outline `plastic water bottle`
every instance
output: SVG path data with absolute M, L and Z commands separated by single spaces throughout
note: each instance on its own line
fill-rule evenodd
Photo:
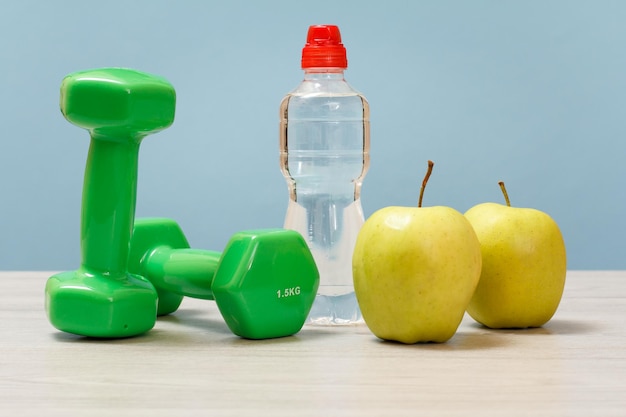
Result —
M 342 43 L 339 28 L 333 25 L 316 25 L 309 28 L 306 44 L 303 49 L 301 65 L 304 71 L 304 79 L 297 88 L 285 96 L 280 105 L 280 164 L 282 172 L 288 183 L 289 201 L 284 227 L 299 231 L 308 243 L 320 273 L 320 285 L 316 299 L 307 320 L 308 324 L 352 324 L 362 319 L 354 291 L 352 275 L 352 255 L 357 235 L 364 221 L 360 198 L 361 184 L 369 166 L 369 106 L 365 98 L 344 80 L 344 71 L 347 67 L 346 50 Z

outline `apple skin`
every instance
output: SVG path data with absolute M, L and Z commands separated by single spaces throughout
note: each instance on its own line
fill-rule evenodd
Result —
M 472 227 L 461 213 L 451 208 L 442 206 L 428 207 L 402 207 L 393 206 L 379 209 L 366 220 L 358 235 L 353 256 L 353 277 L 356 296 L 365 322 L 373 334 L 381 339 L 411 344 L 421 342 L 445 342 L 455 334 L 478 282 L 482 261 L 479 242 Z
M 532 208 L 520 208 L 494 203 L 483 203 L 473 207 L 466 212 L 465 216 L 473 226 L 481 245 L 483 264 L 480 280 L 467 311 L 476 321 L 490 328 L 517 328 L 540 327 L 550 320 L 558 308 L 564 289 L 566 273 L 566 250 L 563 238 L 557 224 L 548 214 Z

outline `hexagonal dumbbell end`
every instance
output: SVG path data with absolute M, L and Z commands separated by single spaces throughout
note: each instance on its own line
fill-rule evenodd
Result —
M 175 91 L 169 82 L 161 77 L 139 71 L 122 68 L 104 68 L 77 72 L 65 77 L 61 85 L 60 108 L 66 119 L 76 125 L 89 130 L 92 135 L 103 136 L 109 139 L 126 139 L 130 137 L 143 137 L 167 128 L 173 123 L 175 110 Z
M 319 284 L 319 273 L 309 248 L 300 234 L 296 231 L 283 229 L 267 229 L 252 231 L 244 231 L 236 234 L 231 238 L 224 251 L 214 278 L 212 288 L 216 302 L 227 324 L 233 333 L 249 339 L 261 339 L 286 336 L 297 333 L 303 326 L 315 298 Z

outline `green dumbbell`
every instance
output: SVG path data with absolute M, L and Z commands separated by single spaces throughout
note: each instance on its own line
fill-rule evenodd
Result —
M 49 278 L 46 285 L 46 310 L 51 324 L 60 330 L 86 336 L 113 338 L 137 335 L 149 330 L 155 325 L 157 309 L 157 293 L 152 284 L 143 277 L 129 273 L 127 268 L 129 244 L 134 222 L 139 147 L 143 137 L 171 126 L 174 119 L 176 98 L 174 88 L 164 78 L 128 69 L 106 68 L 69 74 L 62 82 L 60 103 L 61 111 L 68 121 L 89 131 L 91 139 L 84 177 L 81 224 L 81 264 L 78 270 L 60 273 Z
M 241 337 L 252 339 L 263 339 L 287 336 L 297 333 L 303 326 L 315 298 L 319 283 L 319 273 L 306 242 L 297 231 L 282 229 L 268 229 L 239 232 L 232 236 L 223 253 L 190 248 L 186 238 L 177 223 L 168 218 L 136 219 L 130 245 L 128 266 L 130 271 L 145 277 L 152 282 L 159 294 L 158 315 L 170 314 L 178 308 L 183 296 L 214 300 L 231 331 Z

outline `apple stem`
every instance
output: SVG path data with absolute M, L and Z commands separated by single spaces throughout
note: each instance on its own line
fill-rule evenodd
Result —
M 505 185 L 503 181 L 499 181 L 499 183 L 498 183 L 501 189 L 505 199 L 506 203 L 506 204 L 509 208 L 511 206 L 509 198 Z
M 420 191 L 418 203 L 418 207 L 422 207 L 422 203 L 424 191 L 427 183 L 432 173 L 433 168 L 434 164 L 432 160 L 428 160 L 428 168 L 425 176 L 422 182 L 421 188 Z

